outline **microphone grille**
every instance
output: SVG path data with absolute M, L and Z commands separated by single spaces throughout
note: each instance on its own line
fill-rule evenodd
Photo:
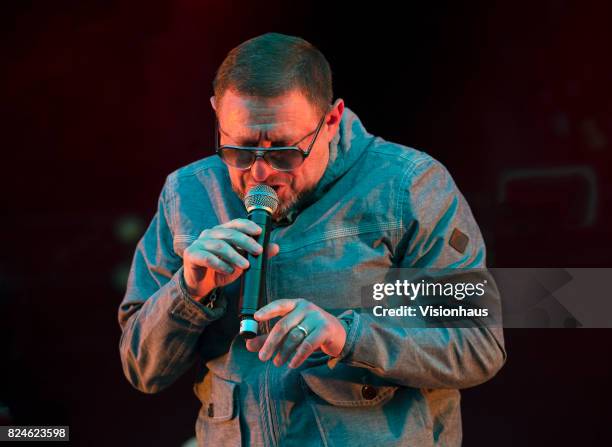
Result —
M 278 196 L 273 188 L 264 184 L 257 184 L 250 189 L 246 194 L 244 200 L 244 204 L 248 213 L 255 209 L 263 209 L 267 211 L 271 214 L 275 212 L 279 204 Z

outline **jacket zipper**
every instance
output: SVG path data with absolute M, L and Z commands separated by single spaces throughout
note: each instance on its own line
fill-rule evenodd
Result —
M 266 396 L 268 415 L 268 424 L 270 431 L 269 436 L 270 434 L 271 444 L 273 446 L 278 446 L 278 433 L 277 428 L 275 422 L 274 409 L 272 403 L 270 389 L 270 376 L 271 362 L 269 361 L 266 366 L 265 372 L 266 390 Z
M 268 423 L 270 430 L 271 441 L 273 446 L 279 446 L 278 431 L 275 421 L 274 409 L 272 403 L 270 390 L 271 368 L 272 360 L 269 360 L 266 365 L 264 377 L 265 383 L 266 397 L 268 413 Z M 266 295 L 265 300 L 267 305 L 270 301 L 269 299 L 270 293 L 270 272 L 269 265 L 272 260 L 268 260 L 268 264 L 265 275 L 265 285 Z M 270 324 L 267 320 L 265 323 L 266 332 L 270 333 Z M 272 242 L 273 240 L 274 227 L 270 233 L 270 237 L 269 241 Z

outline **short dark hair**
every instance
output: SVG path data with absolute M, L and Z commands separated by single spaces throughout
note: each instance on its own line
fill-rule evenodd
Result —
M 283 95 L 296 88 L 300 90 L 309 101 L 323 113 L 327 110 L 333 99 L 331 67 L 323 54 L 314 46 L 302 38 L 276 33 L 267 33 L 245 41 L 230 51 L 218 69 L 213 84 L 215 97 L 220 100 L 225 92 L 230 88 L 243 95 L 271 98 Z

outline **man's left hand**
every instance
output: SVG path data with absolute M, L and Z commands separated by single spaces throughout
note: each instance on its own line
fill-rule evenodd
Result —
M 281 299 L 266 305 L 255 313 L 254 318 L 260 322 L 269 320 L 275 317 L 282 317 L 268 334 L 264 334 L 246 341 L 246 348 L 252 352 L 259 351 L 259 358 L 263 361 L 269 360 L 276 351 L 274 363 L 277 367 L 282 365 L 293 355 L 288 366 L 292 368 L 297 368 L 315 351 L 320 349 L 325 353 L 333 357 L 337 357 L 343 349 L 347 336 L 345 328 L 339 319 L 309 301 L 302 299 Z

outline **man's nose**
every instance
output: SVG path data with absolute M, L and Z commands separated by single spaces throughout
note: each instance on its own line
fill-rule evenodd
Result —
M 253 180 L 259 183 L 263 183 L 270 175 L 274 173 L 274 171 L 264 159 L 259 156 L 254 163 L 251 168 L 251 173 Z

